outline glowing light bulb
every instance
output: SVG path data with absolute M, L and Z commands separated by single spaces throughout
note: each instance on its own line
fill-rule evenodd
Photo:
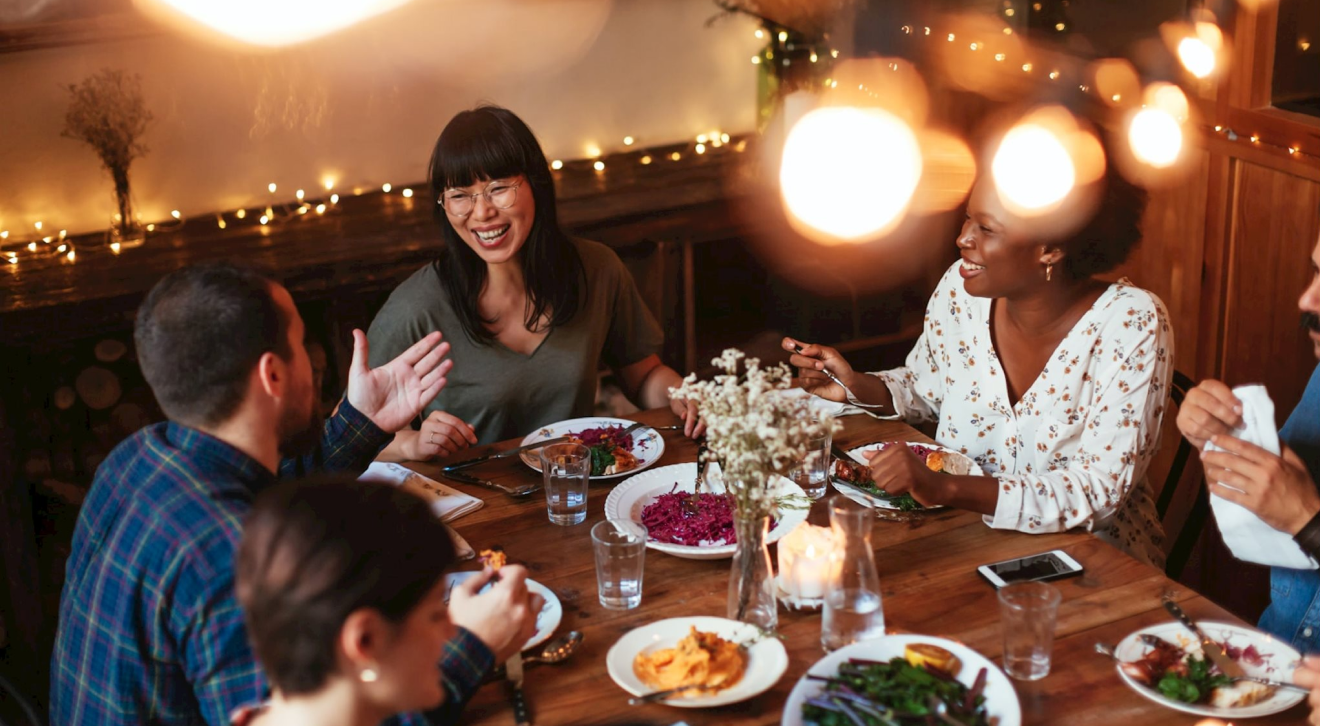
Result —
M 146 225 L 146 230 L 149 232 L 154 232 L 155 227 L 155 223 L 150 223 Z
M 413 195 L 413 190 L 410 188 L 405 188 L 401 194 L 406 198 L 411 198 Z
M 839 55 L 839 51 L 837 49 L 833 49 L 832 51 L 831 49 L 831 54 L 832 58 L 836 58 L 837 59 Z
M 381 186 L 383 192 L 388 193 L 392 190 L 392 186 L 390 183 L 386 183 Z
M 59 239 L 64 240 L 67 235 L 67 230 L 63 229 L 61 229 L 58 235 Z
M 1033 67 L 1031 63 L 1025 63 L 1027 64 L 1023 64 L 1022 68 L 1023 72 L 1031 72 L 1031 71 Z
M 67 257 L 68 261 L 73 262 L 76 260 L 76 250 L 68 250 Z
M 652 163 L 653 159 L 650 155 L 643 155 L 638 161 L 643 165 L 648 165 Z
M 676 151 L 672 152 L 670 156 L 671 160 L 676 162 L 681 159 L 681 153 Z
M 995 61 L 1001 62 L 1006 59 L 1006 55 L 1003 53 L 996 53 L 994 57 Z
M 31 242 L 26 246 L 30 252 L 37 252 L 37 246 L 36 242 Z
M 763 30 L 759 28 L 755 30 L 754 35 L 757 39 L 763 39 L 765 35 Z
M 1059 205 L 1072 190 L 1076 182 L 1076 167 L 1067 149 L 1055 131 L 1035 123 L 1025 123 L 1014 127 L 1005 135 L 992 161 L 992 174 L 1001 198 L 1018 212 L 1029 214 L 1046 212 Z
M 273 194 L 277 189 L 276 183 L 272 182 L 268 184 L 268 191 Z
M 121 252 L 121 243 L 117 242 L 113 242 L 110 246 L 112 252 L 117 255 Z
M 1049 73 L 1049 78 L 1052 80 L 1057 80 L 1061 74 L 1058 70 L 1054 70 Z
M 181 214 L 179 210 L 172 210 L 171 212 L 171 216 L 175 219 L 177 220 L 181 218 Z
M 780 31 L 778 34 L 778 40 L 781 42 L 786 42 L 788 38 L 788 33 L 784 31 Z
M 979 49 L 979 44 L 974 42 L 970 44 L 970 50 L 975 51 Z
M 695 147 L 696 154 L 704 154 L 706 150 L 706 145 L 702 143 L 698 143 Z
M 818 57 L 817 53 L 813 51 L 809 57 L 810 62 L 814 63 L 818 62 Z
M 41 231 L 43 227 L 43 222 L 39 221 L 37 221 L 34 226 L 37 231 Z
M 1055 28 L 1055 30 L 1061 32 L 1065 30 L 1066 26 L 1064 23 L 1060 22 L 1061 23 L 1056 23 Z
M 333 177 L 326 177 L 323 181 L 323 185 L 326 191 L 330 191 L 334 188 L 336 181 Z
M 337 204 L 339 200 L 339 196 L 336 192 L 336 194 L 332 194 L 330 198 L 330 202 L 333 204 Z
M 1013 8 L 1009 8 L 1004 11 L 1006 17 L 1012 17 L 1015 15 L 1015 11 Z
M 297 189 L 295 193 L 295 197 L 300 201 L 304 200 L 305 192 L 303 189 Z
M 726 133 L 722 133 L 720 138 L 723 143 L 729 143 L 730 139 L 730 135 Z
M 317 205 L 315 209 L 318 215 L 324 214 L 326 210 L 326 205 L 323 203 Z
M 705 144 L 708 140 L 708 136 L 705 134 L 699 134 L 696 138 L 696 142 L 700 144 Z
M 597 172 L 604 171 L 605 167 L 605 162 L 598 160 L 594 162 L 593 167 Z
M 758 56 L 753 56 L 751 59 L 751 63 L 754 64 L 760 64 L 762 59 Z
M 0 239 L 7 239 L 9 235 L 9 231 L 7 230 L 2 230 L 4 231 L 0 231 Z
M 260 224 L 264 226 L 268 223 L 269 219 L 266 215 L 262 215 L 259 219 Z
M 63 253 L 68 249 L 67 245 L 63 244 L 62 244 L 58 246 L 57 251 L 59 253 Z
M 1205 78 L 1214 73 L 1217 65 L 1217 54 L 1222 45 L 1222 33 L 1216 25 L 1206 22 L 1197 22 L 1194 34 L 1182 39 L 1177 46 L 1177 54 L 1186 69 L 1196 78 Z
M 948 34 L 947 39 L 949 42 L 953 42 L 956 38 L 955 34 L 952 33 Z
M 16 265 L 18 262 L 18 258 L 15 256 L 11 256 L 8 258 L 8 262 L 12 265 Z
M 634 137 L 630 136 L 624 136 L 623 142 L 625 146 L 629 146 L 634 145 L 635 141 Z
M 1136 158 L 1154 168 L 1160 169 L 1170 167 L 1178 160 L 1183 144 L 1183 134 L 1178 120 L 1163 108 L 1144 108 L 1133 116 L 1128 129 L 1128 138 L 1131 149 Z
M 224 229 L 228 226 L 223 218 L 218 218 L 217 223 L 219 229 Z
M 247 213 L 245 209 L 239 208 L 241 209 L 236 210 L 235 214 L 236 218 L 240 219 L 240 220 L 245 218 Z
M 826 106 L 807 113 L 791 129 L 785 141 L 780 172 L 781 195 L 791 218 L 824 241 L 867 239 L 888 230 L 903 218 L 922 173 L 922 155 L 914 132 L 904 121 L 884 110 Z M 885 175 L 867 171 L 885 167 Z M 820 179 L 830 179 L 833 183 L 822 185 Z
M 602 156 L 602 151 L 599 146 L 593 144 L 589 144 L 586 148 L 586 154 L 588 158 L 596 158 Z

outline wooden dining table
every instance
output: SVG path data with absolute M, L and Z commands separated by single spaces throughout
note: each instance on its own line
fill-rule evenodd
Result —
M 957 640 L 1001 664 L 1002 646 L 997 592 L 976 573 L 977 566 L 1061 548 L 1084 566 L 1084 574 L 1055 582 L 1061 594 L 1050 675 L 1035 682 L 1014 681 L 1026 725 L 1169 726 L 1200 723 L 1204 718 L 1177 712 L 1137 694 L 1120 679 L 1111 660 L 1094 652 L 1095 642 L 1114 644 L 1139 628 L 1172 620 L 1160 603 L 1163 595 L 1174 599 L 1194 618 L 1246 624 L 1211 601 L 1086 532 L 1031 534 L 991 529 L 978 514 L 944 508 L 900 521 L 876 518 L 872 540 L 882 588 L 885 623 L 890 632 L 926 634 Z M 786 673 L 770 690 L 740 703 L 715 708 L 691 709 L 658 704 L 630 707 L 627 693 L 610 680 L 605 654 L 627 631 L 662 619 L 690 616 L 726 616 L 730 560 L 685 560 L 652 550 L 646 553 L 641 606 L 622 611 L 603 608 L 597 597 L 590 527 L 604 518 L 604 501 L 619 479 L 591 483 L 586 522 L 570 527 L 549 523 L 543 494 L 518 498 L 441 478 L 441 462 L 411 464 L 416 470 L 484 500 L 483 508 L 452 523 L 475 549 L 503 547 L 511 562 L 524 565 L 533 579 L 552 589 L 564 607 L 559 632 L 578 630 L 585 636 L 578 650 L 563 664 L 527 668 L 524 689 L 537 726 L 565 724 L 748 725 L 778 724 L 791 689 L 813 664 L 822 657 L 820 611 L 779 610 L 779 630 L 790 660 Z M 834 441 L 845 448 L 881 441 L 931 441 L 910 426 L 860 415 L 843 417 Z M 505 726 L 515 723 L 505 687 L 492 682 L 481 689 L 466 708 L 462 724 Z M 538 481 L 540 476 L 514 456 L 469 469 L 468 474 L 512 485 Z M 667 431 L 660 466 L 696 461 L 697 446 L 679 432 Z M 1257 724 L 1302 724 L 1307 715 L 1304 702 L 1286 712 L 1250 721 Z M 657 426 L 679 422 L 669 410 L 652 410 L 630 417 Z M 454 460 L 517 446 L 517 440 L 460 452 Z M 828 525 L 827 509 L 822 499 L 810 510 L 809 522 Z

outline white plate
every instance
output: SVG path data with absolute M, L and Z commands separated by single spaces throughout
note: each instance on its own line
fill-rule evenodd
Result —
M 945 453 L 950 457 L 950 464 L 955 469 L 947 473 L 958 475 L 984 476 L 984 472 L 974 460 L 959 452 L 934 444 L 912 442 L 910 443 Z M 838 482 L 831 476 L 830 480 L 833 487 L 839 492 L 858 503 L 867 506 L 895 510 L 899 510 L 898 506 L 883 498 L 871 495 L 865 492 Z M 880 442 L 848 449 L 848 454 L 856 461 L 863 464 L 867 463 L 866 453 L 899 443 L 909 446 L 909 442 Z M 936 510 L 945 508 L 941 506 L 924 507 L 925 510 Z
M 1253 644 L 1264 660 L 1263 665 L 1255 666 L 1245 662 L 1239 662 L 1246 674 L 1290 683 L 1294 668 L 1300 663 L 1301 655 L 1287 644 L 1257 630 L 1232 624 L 1210 621 L 1196 621 L 1203 632 L 1213 640 L 1244 649 Z M 1307 694 L 1289 689 L 1278 689 L 1268 698 L 1258 703 L 1239 708 L 1218 708 L 1200 704 L 1190 704 L 1166 698 L 1157 690 L 1143 685 L 1122 671 L 1116 662 L 1115 667 L 1122 680 L 1139 694 L 1166 707 L 1187 713 L 1231 719 L 1237 719 L 1266 716 L 1287 710 L 1303 700 Z M 1197 655 L 1202 653 L 1200 646 L 1185 627 L 1176 622 L 1167 622 L 1138 630 L 1123 639 L 1114 650 L 1119 660 L 1126 662 L 1139 660 L 1153 648 L 1141 642 L 1141 635 L 1147 634 L 1159 637 Z
M 641 511 L 659 496 L 672 491 L 692 493 L 694 489 L 697 466 L 695 462 L 661 467 L 633 476 L 616 486 L 609 494 L 605 503 L 606 518 L 641 522 Z M 689 546 L 648 540 L 646 547 L 682 558 L 705 560 L 732 557 L 736 550 L 736 544 L 713 546 Z M 806 519 L 808 513 L 807 509 L 785 509 L 778 513 L 776 526 L 768 533 L 767 544 L 777 541 Z M 806 496 L 801 487 L 784 477 L 775 477 L 776 496 Z M 719 493 L 724 491 L 718 463 L 708 468 L 706 483 L 709 491 Z
M 803 704 L 824 690 L 823 682 L 808 679 L 806 675 L 833 676 L 837 674 L 839 664 L 852 658 L 887 661 L 895 657 L 903 657 L 905 648 L 909 643 L 928 643 L 937 645 L 953 653 L 962 664 L 956 679 L 969 687 L 973 685 L 981 668 L 987 669 L 987 679 L 984 693 L 990 722 L 1000 726 L 1020 726 L 1022 720 L 1020 704 L 1012 682 L 994 663 L 979 653 L 960 643 L 936 637 L 910 634 L 906 635 L 890 635 L 853 644 L 837 650 L 815 663 L 797 683 L 789 696 L 782 715 L 781 726 L 802 726 L 804 722 L 802 714 Z
M 634 673 L 633 664 L 638 654 L 673 647 L 695 626 L 699 631 L 716 634 L 734 643 L 753 643 L 748 650 L 746 668 L 741 680 L 732 687 L 715 693 L 673 698 L 663 701 L 665 705 L 687 708 L 715 707 L 740 702 L 761 694 L 775 685 L 788 667 L 788 656 L 782 643 L 774 637 L 762 637 L 755 626 L 728 619 L 705 616 L 696 616 L 662 620 L 630 631 L 624 635 L 612 646 L 607 655 L 607 666 L 610 677 L 624 690 L 637 697 L 657 690 L 642 682 Z
M 563 614 L 562 605 L 553 591 L 536 581 L 527 578 L 525 582 L 529 591 L 542 596 L 544 602 L 536 618 L 536 632 L 522 647 L 522 651 L 531 648 L 544 642 L 553 634 L 560 624 Z M 449 591 L 455 585 L 479 574 L 475 571 L 460 571 L 446 575 L 446 587 Z M 493 585 L 488 584 L 482 589 L 483 593 Z
M 665 449 L 664 439 L 658 431 L 649 427 L 643 427 L 631 432 L 632 446 L 631 453 L 638 458 L 638 466 L 634 468 L 620 473 L 589 477 L 593 480 L 603 480 L 633 475 L 654 464 L 662 455 Z M 558 422 L 539 429 L 523 438 L 520 445 L 524 446 L 538 442 L 581 432 L 588 429 L 616 426 L 627 427 L 638 422 L 624 419 L 604 417 L 587 417 Z M 530 449 L 519 454 L 522 461 L 537 472 L 542 472 L 538 449 Z

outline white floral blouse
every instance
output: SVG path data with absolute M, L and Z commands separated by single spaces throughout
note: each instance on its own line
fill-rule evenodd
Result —
M 1075 527 L 1087 529 L 1139 559 L 1158 566 L 1163 563 L 1163 533 L 1145 473 L 1158 448 L 1172 368 L 1173 337 L 1164 305 L 1156 296 L 1124 280 L 1111 284 L 1066 336 L 1040 374 L 1015 405 L 1009 406 L 1005 375 L 990 338 L 991 300 L 966 294 L 957 264 L 947 271 L 927 305 L 923 332 L 902 368 L 876 373 L 891 391 L 898 416 L 911 423 L 938 420 L 937 442 L 971 457 L 1000 484 L 995 514 L 984 518 L 991 527 L 1032 533 L 1055 532 Z

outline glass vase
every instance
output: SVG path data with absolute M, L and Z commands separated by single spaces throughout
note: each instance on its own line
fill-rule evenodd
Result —
M 137 219 L 126 170 L 121 173 L 113 171 L 115 210 L 108 232 L 108 242 L 116 253 L 126 248 L 138 247 L 144 243 L 146 235 L 145 227 Z
M 745 516 L 741 513 L 735 512 L 734 524 L 737 538 L 737 548 L 733 558 L 729 585 L 728 618 L 755 625 L 765 631 L 774 631 L 777 626 L 777 604 L 772 566 L 767 541 L 770 520 L 769 516 Z

